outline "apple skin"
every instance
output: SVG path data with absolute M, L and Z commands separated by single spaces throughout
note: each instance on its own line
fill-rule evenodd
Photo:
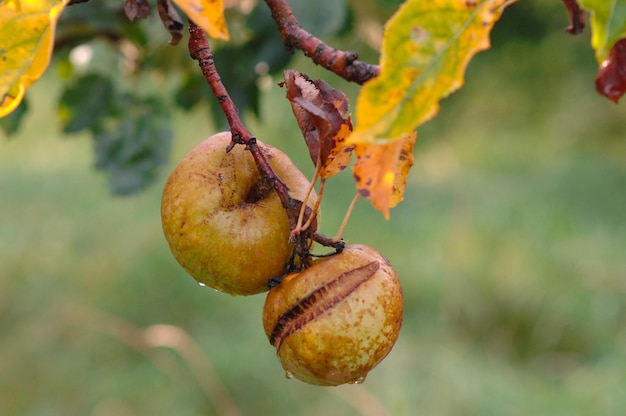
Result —
M 164 187 L 161 206 L 162 227 L 171 252 L 180 265 L 197 281 L 214 289 L 234 295 L 249 295 L 268 291 L 268 279 L 282 275 L 293 251 L 293 244 L 289 243 L 290 231 L 287 215 L 276 192 L 266 185 L 261 199 L 253 193 L 263 182 L 252 156 L 243 145 L 237 145 L 227 154 L 226 149 L 231 142 L 231 132 L 222 132 L 209 137 L 192 149 L 171 173 Z M 285 154 L 275 148 L 257 141 L 269 163 L 282 181 L 288 186 L 291 198 L 303 201 L 310 183 Z M 313 207 L 317 198 L 313 191 L 307 205 Z
M 397 339 L 402 322 L 403 308 L 402 290 L 396 272 L 386 258 L 371 247 L 355 244 L 345 248 L 343 252 L 326 259 L 319 260 L 308 269 L 288 276 L 268 293 L 263 310 L 263 326 L 270 343 L 277 348 L 277 355 L 287 375 L 311 384 L 324 386 L 363 382 L 367 373 L 382 361 L 391 350 Z

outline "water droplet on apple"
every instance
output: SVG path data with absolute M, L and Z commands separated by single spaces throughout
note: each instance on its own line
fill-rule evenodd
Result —
M 206 284 L 202 282 L 198 282 L 198 285 L 202 287 L 205 287 L 206 285 Z
M 287 370 L 285 372 L 285 376 L 287 379 L 291 379 L 295 376 L 294 375 L 291 371 Z
M 350 381 L 349 380 L 348 384 L 362 384 L 365 380 L 366 376 L 362 376 Z

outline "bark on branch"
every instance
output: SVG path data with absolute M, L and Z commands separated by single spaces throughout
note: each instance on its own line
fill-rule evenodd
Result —
M 281 37 L 286 48 L 291 54 L 296 49 L 301 50 L 317 64 L 340 76 L 348 81 L 362 84 L 378 75 L 380 71 L 379 66 L 359 61 L 357 52 L 339 50 L 331 47 L 301 27 L 286 0 L 265 0 L 274 20 L 278 26 Z

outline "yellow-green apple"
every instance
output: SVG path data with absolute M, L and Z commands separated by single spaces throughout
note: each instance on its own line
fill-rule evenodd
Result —
M 268 290 L 268 280 L 283 274 L 293 251 L 293 244 L 289 242 L 291 232 L 286 212 L 277 194 L 269 183 L 261 176 L 252 156 L 242 145 L 236 145 L 227 154 L 226 149 L 231 142 L 231 132 L 220 132 L 203 141 L 187 154 L 170 175 L 163 190 L 161 212 L 163 230 L 171 251 L 178 262 L 193 278 L 202 284 L 233 295 L 250 295 Z M 277 149 L 257 140 L 258 145 L 278 177 L 288 186 L 290 197 L 300 201 L 304 201 L 310 183 L 285 154 Z M 307 205 L 313 207 L 317 198 L 313 191 Z

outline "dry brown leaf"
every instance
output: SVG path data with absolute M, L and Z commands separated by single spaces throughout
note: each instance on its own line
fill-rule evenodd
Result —
M 348 107 L 348 102 L 344 93 L 333 88 L 323 80 L 312 80 L 305 74 L 291 70 L 285 70 L 284 75 L 285 81 L 281 84 L 287 88 L 286 96 L 291 103 L 292 109 L 305 140 L 312 160 L 316 167 L 319 161 L 321 167 L 320 176 L 325 179 L 339 172 L 348 166 L 353 146 L 346 146 L 345 141 L 352 131 L 352 125 L 350 117 L 345 117 Z
M 158 13 L 166 29 L 170 32 L 171 38 L 169 43 L 172 45 L 177 45 L 182 37 L 183 24 L 180 17 L 170 0 L 158 0 Z

